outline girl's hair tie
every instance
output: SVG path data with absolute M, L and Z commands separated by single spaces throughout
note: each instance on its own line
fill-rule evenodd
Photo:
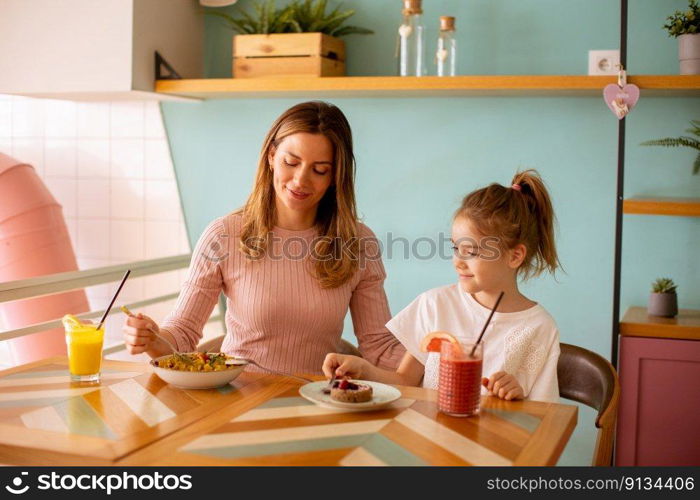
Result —
M 522 188 L 520 184 L 514 184 L 510 187 L 513 189 L 517 191 L 521 191 Z

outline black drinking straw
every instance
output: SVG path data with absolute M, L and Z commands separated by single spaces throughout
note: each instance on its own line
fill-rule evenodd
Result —
M 503 290 L 499 295 L 499 296 L 494 306 L 491 310 L 490 314 L 475 344 L 470 353 L 470 357 L 474 357 L 474 353 L 484 334 L 504 294 Z
M 122 288 L 131 271 L 128 269 L 125 273 L 117 290 L 113 297 L 108 307 L 105 311 L 103 315 L 99 324 L 96 329 L 99 330 L 102 326 L 112 307 Z

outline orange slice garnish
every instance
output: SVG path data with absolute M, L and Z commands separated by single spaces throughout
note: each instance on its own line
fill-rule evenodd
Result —
M 458 340 L 454 336 L 447 332 L 443 331 L 436 331 L 430 333 L 423 338 L 420 345 L 420 350 L 423 352 L 440 352 L 441 348 L 442 342 L 447 341 L 458 347 L 459 345 Z

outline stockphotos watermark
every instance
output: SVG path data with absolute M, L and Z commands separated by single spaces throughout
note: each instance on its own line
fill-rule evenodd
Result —
M 359 261 L 362 268 L 368 262 L 377 261 L 383 258 L 387 260 L 410 260 L 427 261 L 435 259 L 448 260 L 455 256 L 463 260 L 468 260 L 478 257 L 484 260 L 494 261 L 501 257 L 498 237 L 483 237 L 478 239 L 465 237 L 453 241 L 450 236 L 442 232 L 434 236 L 424 236 L 412 239 L 395 236 L 393 232 L 388 232 L 383 240 L 373 237 L 355 237 L 344 241 L 338 237 L 318 236 L 310 239 L 294 236 L 285 239 L 271 233 L 265 246 L 263 238 L 253 237 L 248 239 L 245 246 L 253 250 L 259 257 L 246 257 L 251 260 L 266 258 L 275 261 L 289 260 L 296 261 L 310 259 L 324 261 L 347 259 Z M 221 234 L 200 253 L 207 261 L 220 262 L 227 260 L 238 246 L 238 241 L 230 241 L 229 234 Z
M 36 476 L 36 482 L 32 483 L 28 471 L 22 471 L 11 480 L 10 484 L 5 485 L 5 490 L 14 495 L 22 495 L 29 492 L 30 497 L 32 491 L 73 491 L 78 490 L 96 492 L 104 492 L 108 495 L 120 491 L 141 491 L 158 490 L 163 491 L 192 490 L 192 475 L 163 474 L 157 471 L 145 474 L 134 474 L 127 472 L 103 474 L 74 474 L 68 473 L 62 474 L 54 471 Z

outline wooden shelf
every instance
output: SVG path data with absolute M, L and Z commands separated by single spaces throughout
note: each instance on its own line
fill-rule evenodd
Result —
M 685 97 L 700 97 L 700 75 L 638 75 L 628 77 L 628 83 L 633 83 L 639 87 L 642 91 L 641 96 L 662 96 Z
M 638 197 L 623 200 L 623 213 L 628 214 L 660 215 L 671 216 L 700 217 L 700 198 L 684 198 L 662 197 L 654 198 Z
M 202 79 L 162 80 L 156 81 L 156 92 L 203 99 L 220 98 L 286 97 L 311 98 L 320 96 L 339 97 L 397 97 L 512 96 L 600 96 L 605 85 L 616 82 L 616 77 L 609 76 L 561 75 L 518 75 L 490 76 L 475 75 L 471 76 L 439 77 L 434 76 L 418 77 L 375 76 L 370 77 L 270 78 L 242 79 Z M 685 96 L 700 97 L 700 75 L 642 75 L 628 77 L 628 82 L 639 86 L 644 96 Z
M 678 316 L 674 318 L 666 318 L 653 316 L 649 316 L 645 307 L 631 307 L 626 312 L 620 324 L 620 334 L 624 336 L 664 338 L 695 340 L 700 340 L 700 310 L 692 310 L 684 309 L 680 310 Z

